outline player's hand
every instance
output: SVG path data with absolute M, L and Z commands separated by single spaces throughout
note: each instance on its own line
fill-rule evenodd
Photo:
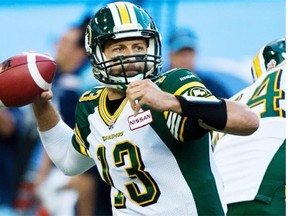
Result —
M 143 105 L 147 105 L 156 110 L 161 111 L 168 111 L 181 112 L 181 108 L 179 102 L 174 95 L 167 93 L 163 91 L 154 83 L 150 80 L 148 79 L 144 79 L 146 80 L 140 80 L 134 81 L 129 84 L 127 89 L 126 91 L 126 95 L 128 99 L 130 102 L 131 107 L 134 111 L 134 116 L 136 116 Z
M 41 104 L 46 102 L 52 99 L 53 95 L 52 91 L 50 90 L 48 91 L 46 91 L 42 92 L 40 98 L 38 98 L 32 103 L 37 104 Z

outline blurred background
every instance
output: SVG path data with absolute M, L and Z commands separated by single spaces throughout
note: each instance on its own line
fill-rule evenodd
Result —
M 164 61 L 168 64 L 167 51 L 167 36 L 174 27 L 179 25 L 183 26 L 190 27 L 195 31 L 198 37 L 198 47 L 197 66 L 203 70 L 215 70 L 236 75 L 248 82 L 252 82 L 250 75 L 250 67 L 252 58 L 263 45 L 273 40 L 281 37 L 285 37 L 285 0 L 172 0 L 132 0 L 132 2 L 142 6 L 151 14 L 154 19 L 162 36 Z M 79 1 L 65 0 L 0 0 L 0 16 L 1 32 L 0 49 L 1 47 L 0 58 L 1 62 L 9 57 L 24 51 L 33 50 L 54 56 L 55 44 L 65 30 L 75 23 L 76 20 L 88 14 L 92 14 L 104 4 L 112 1 L 98 0 L 83 0 Z

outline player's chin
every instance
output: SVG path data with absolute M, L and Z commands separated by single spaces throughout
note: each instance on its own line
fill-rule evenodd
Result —
M 137 71 L 125 71 L 125 75 L 128 77 L 133 77 L 139 74 L 139 72 Z

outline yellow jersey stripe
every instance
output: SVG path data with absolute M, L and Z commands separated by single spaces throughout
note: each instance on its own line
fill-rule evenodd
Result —
M 108 126 L 112 123 L 116 121 L 122 112 L 128 100 L 127 98 L 124 99 L 113 115 L 110 114 L 107 108 L 106 103 L 106 102 L 108 95 L 107 89 L 104 89 L 102 92 L 101 96 L 100 94 L 99 104 L 98 108 L 100 116 L 107 126 Z
M 82 138 L 77 124 L 76 125 L 74 131 L 75 129 L 75 138 L 77 143 L 78 143 L 80 150 L 83 155 L 88 156 L 88 155 L 84 142 Z
M 100 96 L 98 109 L 99 111 L 99 113 L 102 119 L 105 123 L 105 124 L 109 126 L 111 121 L 112 117 L 109 113 L 106 107 L 106 101 L 107 93 L 107 89 L 104 89 L 102 92 L 102 94 Z
M 197 81 L 193 81 L 195 82 L 191 82 L 184 85 L 179 88 L 175 93 L 175 95 L 182 95 L 180 94 L 189 88 L 196 86 L 200 86 L 203 87 L 205 86 L 201 83 Z
M 183 121 L 180 128 L 179 135 L 179 140 L 182 142 L 184 142 L 184 137 L 183 136 L 185 124 L 188 118 L 187 117 L 183 117 Z

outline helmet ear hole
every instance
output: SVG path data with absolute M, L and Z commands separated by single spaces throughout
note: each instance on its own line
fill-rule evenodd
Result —
M 153 78 L 159 75 L 162 67 L 161 46 L 161 39 L 153 20 L 145 10 L 135 4 L 128 2 L 116 2 L 114 3 L 110 3 L 96 12 L 88 24 L 85 38 L 86 42 L 86 52 L 94 68 L 94 75 L 99 82 L 113 88 L 117 88 L 121 85 L 128 85 L 130 81 L 137 79 L 143 79 L 146 77 Z M 112 76 L 109 72 L 111 67 L 118 65 L 122 65 L 122 68 L 126 68 L 123 65 L 128 58 L 124 57 L 120 58 L 107 59 L 104 53 L 104 47 L 106 42 L 113 39 L 132 38 L 140 38 L 138 37 L 145 38 L 147 45 L 147 54 L 141 55 L 128 56 L 135 59 L 134 63 L 138 62 L 141 63 L 145 62 L 146 70 L 140 75 L 134 77 Z M 122 21 L 124 16 L 125 18 L 125 22 Z

